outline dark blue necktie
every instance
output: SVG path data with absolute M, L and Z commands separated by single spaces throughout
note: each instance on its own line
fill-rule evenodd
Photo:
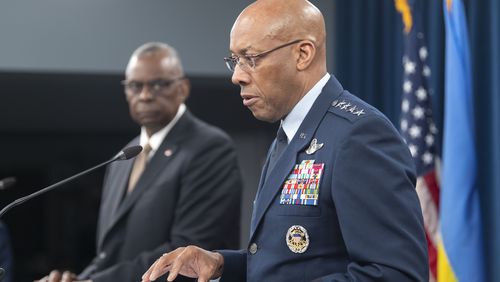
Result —
M 269 162 L 267 168 L 265 172 L 265 180 L 269 177 L 271 172 L 277 161 L 280 157 L 284 150 L 288 144 L 287 137 L 282 127 L 280 126 L 277 134 L 274 147 L 269 157 Z M 251 227 L 250 231 L 252 234 L 255 229 L 257 221 L 256 215 L 256 206 L 255 204 L 258 200 L 259 196 L 261 192 L 260 189 L 263 189 L 265 185 L 263 185 L 257 192 L 256 199 L 254 202 L 253 213 L 252 211 Z
M 267 171 L 268 173 L 273 169 L 276 164 L 277 161 L 280 157 L 284 150 L 288 144 L 287 139 L 287 137 L 281 125 L 277 133 L 275 145 L 270 157 L 270 159 Z

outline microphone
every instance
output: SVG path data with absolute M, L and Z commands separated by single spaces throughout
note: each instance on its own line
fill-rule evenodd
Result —
M 15 185 L 17 181 L 15 177 L 8 177 L 1 180 L 0 181 L 0 190 L 4 190 L 9 188 Z
M 89 173 L 95 170 L 112 162 L 119 160 L 127 160 L 135 157 L 141 152 L 143 148 L 139 145 L 135 146 L 128 147 L 119 152 L 117 155 L 109 160 L 102 163 L 84 171 L 72 176 L 54 184 L 37 191 L 24 197 L 18 199 L 14 201 L 5 207 L 0 211 L 0 218 L 8 211 L 12 208 L 38 196 L 65 184 L 73 180 Z

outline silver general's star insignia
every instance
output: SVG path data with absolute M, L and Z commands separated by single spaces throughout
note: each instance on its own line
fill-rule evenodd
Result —
M 317 151 L 323 147 L 324 143 L 318 143 L 317 139 L 315 137 L 311 142 L 307 150 L 306 149 L 306 153 L 310 155 L 315 153 Z
M 349 103 L 351 102 L 341 101 L 336 100 L 332 102 L 332 106 L 341 110 L 343 110 L 346 112 L 348 112 L 354 115 L 360 116 L 365 114 L 366 112 L 361 108 L 356 105 Z

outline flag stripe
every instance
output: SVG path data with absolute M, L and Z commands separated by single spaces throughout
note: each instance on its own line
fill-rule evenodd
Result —
M 429 239 L 432 241 L 433 245 L 437 245 L 439 238 L 439 219 L 438 210 L 436 206 L 431 199 L 431 197 L 428 189 L 425 185 L 425 181 L 418 180 L 417 183 L 417 188 L 416 188 L 422 209 L 426 231 L 429 235 Z
M 429 237 L 427 230 L 426 232 L 426 237 L 428 244 L 428 250 L 429 262 L 430 270 L 431 274 L 430 277 L 437 277 L 437 259 L 438 253 L 437 255 L 436 247 L 432 241 Z
M 458 281 L 451 267 L 443 245 L 441 241 L 438 245 L 438 264 L 437 281 L 440 282 L 456 282 Z
M 436 176 L 436 172 L 437 171 L 433 170 L 423 176 L 425 177 L 424 178 L 428 188 L 433 200 L 433 202 L 436 206 L 437 209 L 439 209 L 439 196 L 440 190 Z

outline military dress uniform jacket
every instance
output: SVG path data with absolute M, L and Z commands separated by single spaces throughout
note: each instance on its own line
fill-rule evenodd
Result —
M 296 133 L 273 168 L 268 169 L 269 157 L 264 166 L 254 206 L 248 249 L 240 251 L 221 251 L 225 264 L 221 281 L 273 281 L 428 281 L 427 248 L 421 210 L 415 189 L 415 169 L 411 155 L 405 143 L 388 119 L 376 109 L 344 90 L 336 79 L 332 76 L 316 100 Z M 309 181 L 318 187 L 305 187 L 312 190 L 318 188 L 318 200 L 302 201 L 307 204 L 287 204 L 287 197 L 294 196 L 287 190 L 306 162 L 316 164 L 316 172 L 303 176 L 306 181 L 321 174 L 318 182 Z M 302 189 L 302 194 L 315 194 Z
M 185 245 L 194 244 L 208 249 L 221 248 L 239 248 L 240 205 L 242 182 L 234 147 L 229 137 L 220 130 L 194 117 L 190 112 L 186 111 L 171 130 L 149 162 L 131 194 L 124 196 L 133 164 L 133 160 L 114 162 L 107 170 L 104 184 L 97 233 L 97 256 L 78 278 L 83 279 L 90 279 L 95 282 L 128 281 L 132 282 L 140 281 L 142 275 L 156 259 L 164 253 Z M 136 145 L 140 142 L 138 137 L 126 146 Z

